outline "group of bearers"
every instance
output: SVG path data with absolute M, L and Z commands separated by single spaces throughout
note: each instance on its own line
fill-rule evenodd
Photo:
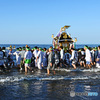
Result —
M 84 48 L 76 50 L 73 48 L 72 48 L 69 50 L 64 50 L 62 46 L 58 49 L 53 49 L 52 45 L 49 49 L 43 48 L 44 49 L 36 47 L 35 47 L 31 49 L 27 44 L 26 47 L 21 47 L 17 48 L 15 52 L 12 51 L 12 48 L 9 49 L 11 50 L 6 50 L 5 47 L 1 48 L 0 46 L 0 67 L 7 68 L 9 68 L 13 63 L 13 67 L 14 65 L 13 57 L 15 54 L 16 58 L 16 66 L 21 70 L 25 70 L 25 73 L 29 72 L 28 71 L 28 69 L 33 72 L 34 71 L 34 67 L 38 67 L 38 69 L 40 69 L 41 71 L 41 69 L 46 67 L 47 69 L 47 74 L 51 74 L 50 73 L 51 68 L 54 72 L 55 73 L 54 69 L 57 67 L 59 68 L 60 67 L 68 67 L 73 66 L 75 70 L 77 65 L 84 66 L 86 68 L 91 68 L 92 65 L 96 65 L 96 67 L 100 68 L 100 46 L 97 47 L 99 48 L 94 48 L 92 49 L 87 46 L 84 46 Z M 8 59 L 5 59 L 6 58 Z

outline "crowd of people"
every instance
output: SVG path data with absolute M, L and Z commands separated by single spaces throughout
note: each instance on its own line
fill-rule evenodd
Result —
M 95 66 L 99 68 L 100 66 L 100 46 L 93 48 L 91 48 L 86 45 L 82 48 L 76 50 L 75 48 L 72 48 L 68 50 L 63 50 L 65 49 L 61 46 L 60 45 L 59 49 L 56 49 L 51 46 L 49 49 L 36 47 L 32 48 L 30 48 L 27 44 L 26 47 L 21 47 L 17 48 L 15 52 L 12 52 L 12 48 L 11 48 L 8 50 L 7 51 L 5 47 L 0 48 L 0 68 L 7 69 L 11 68 L 11 66 L 15 66 L 15 64 L 13 58 L 14 54 L 16 57 L 16 65 L 21 71 L 24 70 L 26 74 L 29 70 L 33 72 L 34 72 L 34 67 L 36 67 L 41 70 L 41 69 L 46 68 L 47 68 L 47 74 L 50 74 L 50 72 L 52 69 L 55 74 L 55 68 L 60 68 L 58 67 L 64 68 L 62 67 L 68 68 L 73 67 L 75 69 L 79 66 L 84 66 L 82 67 L 91 69 L 90 68 L 95 65 Z

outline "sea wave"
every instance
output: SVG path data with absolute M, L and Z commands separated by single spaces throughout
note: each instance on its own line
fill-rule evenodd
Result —
M 0 83 L 10 82 L 14 82 L 27 81 L 37 80 L 38 81 L 48 81 L 61 80 L 82 80 L 95 79 L 100 79 L 100 75 L 92 76 L 76 76 L 72 77 L 66 76 L 39 76 L 29 75 L 27 76 L 12 76 L 4 77 L 0 77 Z
M 100 68 L 96 68 L 88 69 L 82 69 L 76 68 L 78 69 L 71 69 L 73 70 L 69 69 L 62 68 L 56 69 L 58 68 L 54 69 L 57 71 L 61 71 L 72 72 L 99 72 L 100 70 Z

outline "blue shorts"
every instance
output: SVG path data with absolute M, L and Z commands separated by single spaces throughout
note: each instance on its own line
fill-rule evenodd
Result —
M 90 61 L 86 61 L 86 64 L 90 65 Z

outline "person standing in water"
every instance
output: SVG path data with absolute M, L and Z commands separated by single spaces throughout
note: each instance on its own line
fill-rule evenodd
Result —
M 43 54 L 41 50 L 43 49 L 39 48 L 38 55 L 37 53 L 36 63 L 38 59 L 38 69 L 42 69 L 43 56 Z
M 24 57 L 23 63 L 25 63 L 25 73 L 29 72 L 28 71 L 28 69 L 31 70 L 31 69 L 30 67 L 31 63 L 32 54 L 29 47 L 27 47 L 26 50 Z
M 88 46 L 84 46 L 85 54 L 86 66 L 89 68 L 91 68 L 91 62 L 92 62 L 90 50 L 89 51 Z
M 4 55 L 2 50 L 0 46 L 0 70 L 1 68 L 4 69 L 4 61 L 3 58 L 4 60 Z
M 25 52 L 25 46 L 24 48 L 23 46 L 22 51 L 20 51 L 19 55 L 20 53 L 21 57 L 20 68 L 20 70 L 24 69 L 24 64 L 23 63 Z
M 54 60 L 55 62 L 53 67 L 56 68 L 56 67 L 59 68 L 60 62 L 60 58 L 58 50 L 56 48 L 54 56 Z
M 38 52 L 37 47 L 35 47 L 33 53 L 33 54 L 35 58 L 35 67 L 39 66 L 37 64 L 37 62 L 36 60 Z
M 42 49 L 44 50 L 43 57 L 43 67 L 47 67 L 47 53 L 46 48 Z
M 64 55 L 64 51 L 62 46 L 60 46 L 60 67 L 62 67 L 64 63 L 64 58 L 65 60 Z
M 71 48 L 72 55 L 70 59 L 71 62 L 72 60 L 72 65 L 74 68 L 75 70 L 76 68 L 76 64 L 78 60 L 77 57 L 77 53 L 74 48 Z
M 21 58 L 19 48 L 16 49 L 18 50 L 14 52 L 13 55 L 16 55 L 16 61 L 17 67 L 21 68 L 20 67 Z
M 100 68 L 100 46 L 98 46 L 98 52 L 96 62 L 96 67 L 99 68 Z
M 85 61 L 86 63 L 85 58 L 85 53 L 83 48 L 81 51 L 81 56 L 79 62 L 80 62 L 80 66 L 82 66 L 82 64 L 85 68 Z
M 71 55 L 69 52 L 69 50 L 65 50 L 65 63 L 68 67 L 70 65 L 70 61 Z
M 10 50 L 8 54 L 8 62 L 10 65 L 11 68 L 12 63 L 14 67 L 13 55 L 12 48 L 10 48 Z
M 50 74 L 50 70 L 53 66 L 54 62 L 53 55 L 52 48 L 49 48 L 49 52 L 48 61 L 47 72 L 48 76 Z M 55 71 L 54 72 L 55 74 Z

